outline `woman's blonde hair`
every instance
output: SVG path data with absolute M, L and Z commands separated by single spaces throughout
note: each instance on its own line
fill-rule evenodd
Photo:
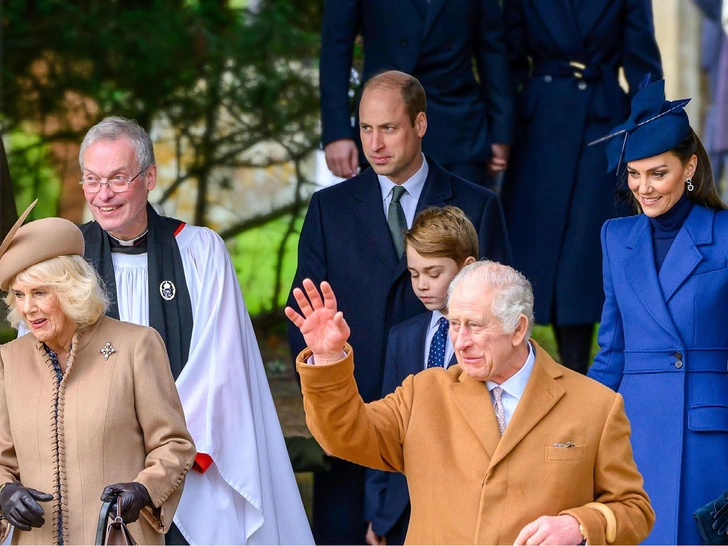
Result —
M 4 300 L 9 307 L 8 321 L 15 330 L 24 319 L 18 308 L 12 285 L 17 282 L 45 287 L 58 298 L 62 312 L 81 330 L 96 322 L 107 310 L 109 302 L 97 272 L 84 258 L 78 255 L 66 255 L 48 259 L 23 270 L 10 281 L 10 288 Z

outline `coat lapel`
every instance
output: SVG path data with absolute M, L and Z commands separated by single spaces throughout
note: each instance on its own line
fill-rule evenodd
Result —
M 481 443 L 488 457 L 492 459 L 500 439 L 500 434 L 496 417 L 487 388 L 483 382 L 472 379 L 463 371 L 460 376 L 458 382 L 450 384 L 452 399 L 465 420 Z
M 423 22 L 427 20 L 427 15 L 429 7 L 428 4 L 428 0 L 410 0 L 415 7 L 422 18 Z
M 642 302 L 647 312 L 651 314 L 655 320 L 678 344 L 682 344 L 663 295 L 663 291 L 657 275 L 654 259 L 654 252 L 652 238 L 652 232 L 648 217 L 643 214 L 639 216 L 627 240 L 628 256 L 627 263 L 631 264 L 626 273 L 627 277 L 635 292 Z
M 411 357 L 404 360 L 408 369 L 406 371 L 407 375 L 412 374 L 416 374 L 424 369 L 425 357 L 425 345 L 430 321 L 432 316 L 432 312 L 426 312 L 419 316 L 415 326 L 409 330 L 408 340 L 409 344 Z
M 355 192 L 355 199 L 358 201 L 355 208 L 357 218 L 377 252 L 380 258 L 394 274 L 402 260 L 398 259 L 384 212 L 379 183 L 374 171 L 370 168 L 361 175 L 358 187 Z M 356 245 L 356 240 L 351 242 Z
M 427 16 L 425 25 L 424 29 L 423 38 L 426 38 L 429 32 L 432 28 L 443 7 L 447 0 L 429 0 L 429 4 L 427 12 Z
M 571 0 L 552 0 L 546 1 L 534 0 L 532 4 L 542 20 L 546 29 L 551 35 L 553 40 L 563 52 L 569 61 L 580 61 L 586 63 L 588 59 L 582 38 L 575 18 Z
M 704 258 L 698 247 L 699 244 L 712 244 L 712 233 L 714 212 L 703 207 L 694 205 L 682 228 L 678 233 L 670 249 L 660 270 L 659 280 L 667 303 Z
M 582 38 L 587 38 L 597 24 L 601 19 L 604 12 L 613 0 L 577 0 L 575 10 L 575 14 L 579 30 L 580 29 Z
M 508 455 L 524 438 L 552 409 L 565 393 L 564 388 L 555 380 L 563 374 L 558 366 L 547 355 L 545 351 L 532 340 L 533 345 L 536 352 L 536 358 L 532 372 L 517 408 L 504 433 L 490 462 L 490 467 L 494 466 Z

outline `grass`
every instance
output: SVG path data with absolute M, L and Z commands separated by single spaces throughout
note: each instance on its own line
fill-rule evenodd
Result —
M 303 220 L 299 219 L 295 232 L 286 243 L 281 274 L 281 288 L 277 300 L 273 301 L 279 247 L 288 227 L 289 218 L 282 218 L 237 236 L 230 250 L 232 258 L 249 312 L 253 316 L 276 309 L 285 304 L 295 274 L 298 237 Z

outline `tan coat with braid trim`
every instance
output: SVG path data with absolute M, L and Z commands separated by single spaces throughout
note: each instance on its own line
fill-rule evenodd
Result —
M 29 334 L 0 347 L 0 483 L 18 479 L 27 487 L 54 494 L 54 501 L 44 504 L 46 525 L 28 532 L 15 531 L 12 543 L 39 544 L 57 543 L 58 514 L 62 514 L 64 542 L 68 544 L 94 544 L 101 494 L 105 486 L 119 482 L 139 481 L 148 488 L 155 509 L 145 508 L 139 520 L 129 527 L 138 544 L 164 544 L 163 532 L 168 529 L 181 495 L 184 478 L 194 459 L 195 449 L 186 427 L 183 411 L 170 370 L 165 347 L 158 333 L 153 329 L 102 317 L 96 324 L 74 337 L 72 353 L 60 389 L 56 388 L 55 372 L 42 344 Z M 116 351 L 106 360 L 101 350 L 108 342 Z M 6 536 L 9 525 L 4 520 L 0 524 L 0 539 Z M 61 456 L 56 460 L 54 444 L 57 430 Z M 62 502 L 59 503 L 57 481 L 60 477 Z M 57 428 L 54 401 L 57 392 L 58 396 Z

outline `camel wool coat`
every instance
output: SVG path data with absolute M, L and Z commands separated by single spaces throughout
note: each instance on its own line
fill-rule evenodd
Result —
M 184 478 L 194 459 L 195 448 L 186 426 L 183 411 L 171 373 L 164 345 L 158 333 L 153 329 L 102 317 L 89 328 L 75 334 L 63 379 L 59 385 L 50 359 L 41 343 L 30 333 L 0 347 L 0 483 L 19 480 L 24 486 L 54 494 L 54 501 L 40 505 L 45 509 L 45 525 L 27 532 L 16 530 L 13 535 L 13 544 L 58 544 L 61 537 L 64 544 L 94 544 L 103 488 L 114 483 L 137 481 L 147 487 L 154 507 L 145 507 L 137 522 L 128 526 L 138 544 L 164 544 L 164 533 L 169 527 L 181 495 Z M 0 540 L 6 537 L 10 527 L 4 519 L 0 524 Z
M 297 358 L 308 426 L 324 449 L 336 456 L 375 469 L 403 472 L 407 478 L 411 500 L 411 516 L 406 544 L 512 544 L 523 527 L 543 515 L 570 514 L 578 520 L 589 545 L 606 544 L 606 520 L 600 511 L 585 504 L 596 502 L 605 504 L 617 519 L 615 544 L 637 544 L 647 536 L 654 522 L 654 514 L 632 455 L 629 425 L 620 395 L 598 383 L 559 365 L 531 339 L 536 352 L 535 364 L 520 402 L 502 437 L 486 385 L 468 376 L 458 364 L 447 369 L 432 368 L 409 377 L 388 397 L 365 405 L 359 395 L 353 377 L 354 361 L 351 347 L 347 345 L 345 359 L 329 365 L 309 365 L 310 349 L 304 350 Z

